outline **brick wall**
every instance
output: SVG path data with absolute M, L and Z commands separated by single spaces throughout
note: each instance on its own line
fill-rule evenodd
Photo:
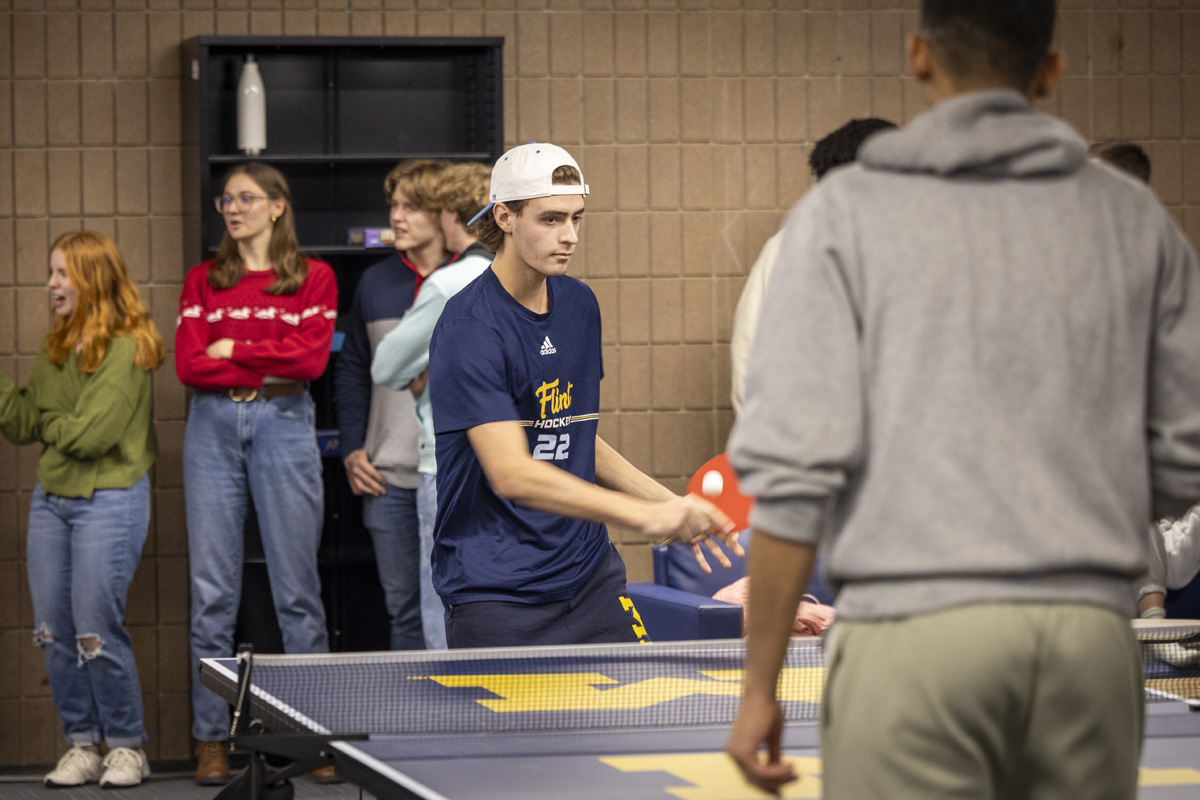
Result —
M 576 153 L 592 187 L 582 251 L 571 268 L 594 288 L 603 309 L 606 375 L 601 433 L 639 466 L 678 490 L 704 460 L 721 450 L 730 426 L 728 348 L 731 316 L 744 276 L 763 242 L 810 183 L 805 164 L 812 142 L 853 116 L 874 115 L 905 122 L 925 107 L 924 94 L 904 76 L 903 37 L 916 26 L 916 0 L 228 0 L 0 0 L 0 366 L 18 382 L 25 380 L 49 323 L 45 289 L 48 244 L 58 233 L 83 226 L 116 239 L 170 344 L 178 293 L 196 235 L 183 219 L 178 44 L 200 34 L 503 35 L 505 47 L 506 142 L 548 139 Z M 1095 140 L 1124 136 L 1145 144 L 1154 162 L 1154 188 L 1195 240 L 1200 232 L 1200 0 L 1063 0 L 1059 39 L 1072 64 L 1060 91 L 1044 105 Z M 162 457 L 154 472 L 154 519 L 143 559 L 131 590 L 128 616 L 144 688 L 151 759 L 180 759 L 188 756 L 187 571 L 180 460 L 186 398 L 168 362 L 155 378 L 155 411 Z M 61 737 L 39 652 L 30 643 L 32 617 L 23 563 L 25 522 L 38 452 L 0 442 L 0 719 L 0 766 L 49 763 L 59 755 Z M 615 530 L 635 581 L 649 577 L 648 549 L 628 532 Z

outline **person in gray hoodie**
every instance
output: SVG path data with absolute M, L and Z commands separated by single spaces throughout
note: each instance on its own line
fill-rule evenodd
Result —
M 878 134 L 863 147 L 857 164 L 828 175 L 790 214 L 748 370 L 746 397 L 728 448 L 745 492 L 756 497 L 747 659 L 743 697 L 726 748 L 750 781 L 773 794 L 796 776 L 779 754 L 782 715 L 774 692 L 794 613 L 820 542 L 840 615 L 826 648 L 829 670 L 822 724 L 824 798 L 1049 797 L 1134 798 L 1144 714 L 1140 660 L 1131 627 L 1131 581 L 1147 567 L 1143 528 L 1154 517 L 1178 517 L 1200 494 L 1200 270 L 1181 231 L 1145 186 L 1087 159 L 1087 144 L 1065 123 L 1035 111 L 1030 102 L 1054 89 L 1066 62 L 1050 50 L 1056 10 L 1052 0 L 924 0 L 919 33 L 908 41 L 909 64 L 936 104 L 903 130 Z

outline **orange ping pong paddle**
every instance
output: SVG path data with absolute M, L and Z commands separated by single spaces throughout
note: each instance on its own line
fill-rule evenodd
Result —
M 687 491 L 705 498 L 719 508 L 734 522 L 736 531 L 741 531 L 749 527 L 749 516 L 755 500 L 741 493 L 737 477 L 729 461 L 726 453 L 721 453 L 708 461 L 692 476 L 687 485 Z

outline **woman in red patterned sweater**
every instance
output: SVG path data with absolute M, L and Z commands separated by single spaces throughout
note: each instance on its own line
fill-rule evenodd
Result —
M 321 465 L 315 437 L 313 403 L 306 384 L 324 372 L 330 351 L 337 305 L 336 279 L 328 264 L 302 256 L 296 238 L 290 193 L 284 177 L 273 167 L 252 163 L 235 167 L 225 178 L 222 195 L 215 200 L 227 227 L 215 259 L 192 267 L 184 282 L 176 334 L 176 368 L 180 381 L 197 390 L 190 407 L 183 452 L 191 584 L 191 639 L 194 722 L 193 733 L 197 741 L 197 783 L 221 783 L 228 779 L 226 738 L 229 730 L 228 704 L 199 684 L 196 663 L 202 657 L 230 657 L 241 591 L 244 522 L 250 501 L 256 509 L 279 626 L 287 653 L 327 652 L 328 644 L 317 565 L 323 513 Z

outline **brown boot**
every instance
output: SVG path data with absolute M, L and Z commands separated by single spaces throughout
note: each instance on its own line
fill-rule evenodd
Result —
M 312 780 L 319 784 L 333 784 L 342 783 L 345 781 L 336 773 L 334 765 L 330 764 L 312 771 L 311 776 Z
M 193 781 L 198 785 L 219 785 L 227 783 L 230 777 L 228 757 L 228 743 L 223 741 L 203 741 L 197 740 L 195 750 L 197 761 L 197 767 Z

